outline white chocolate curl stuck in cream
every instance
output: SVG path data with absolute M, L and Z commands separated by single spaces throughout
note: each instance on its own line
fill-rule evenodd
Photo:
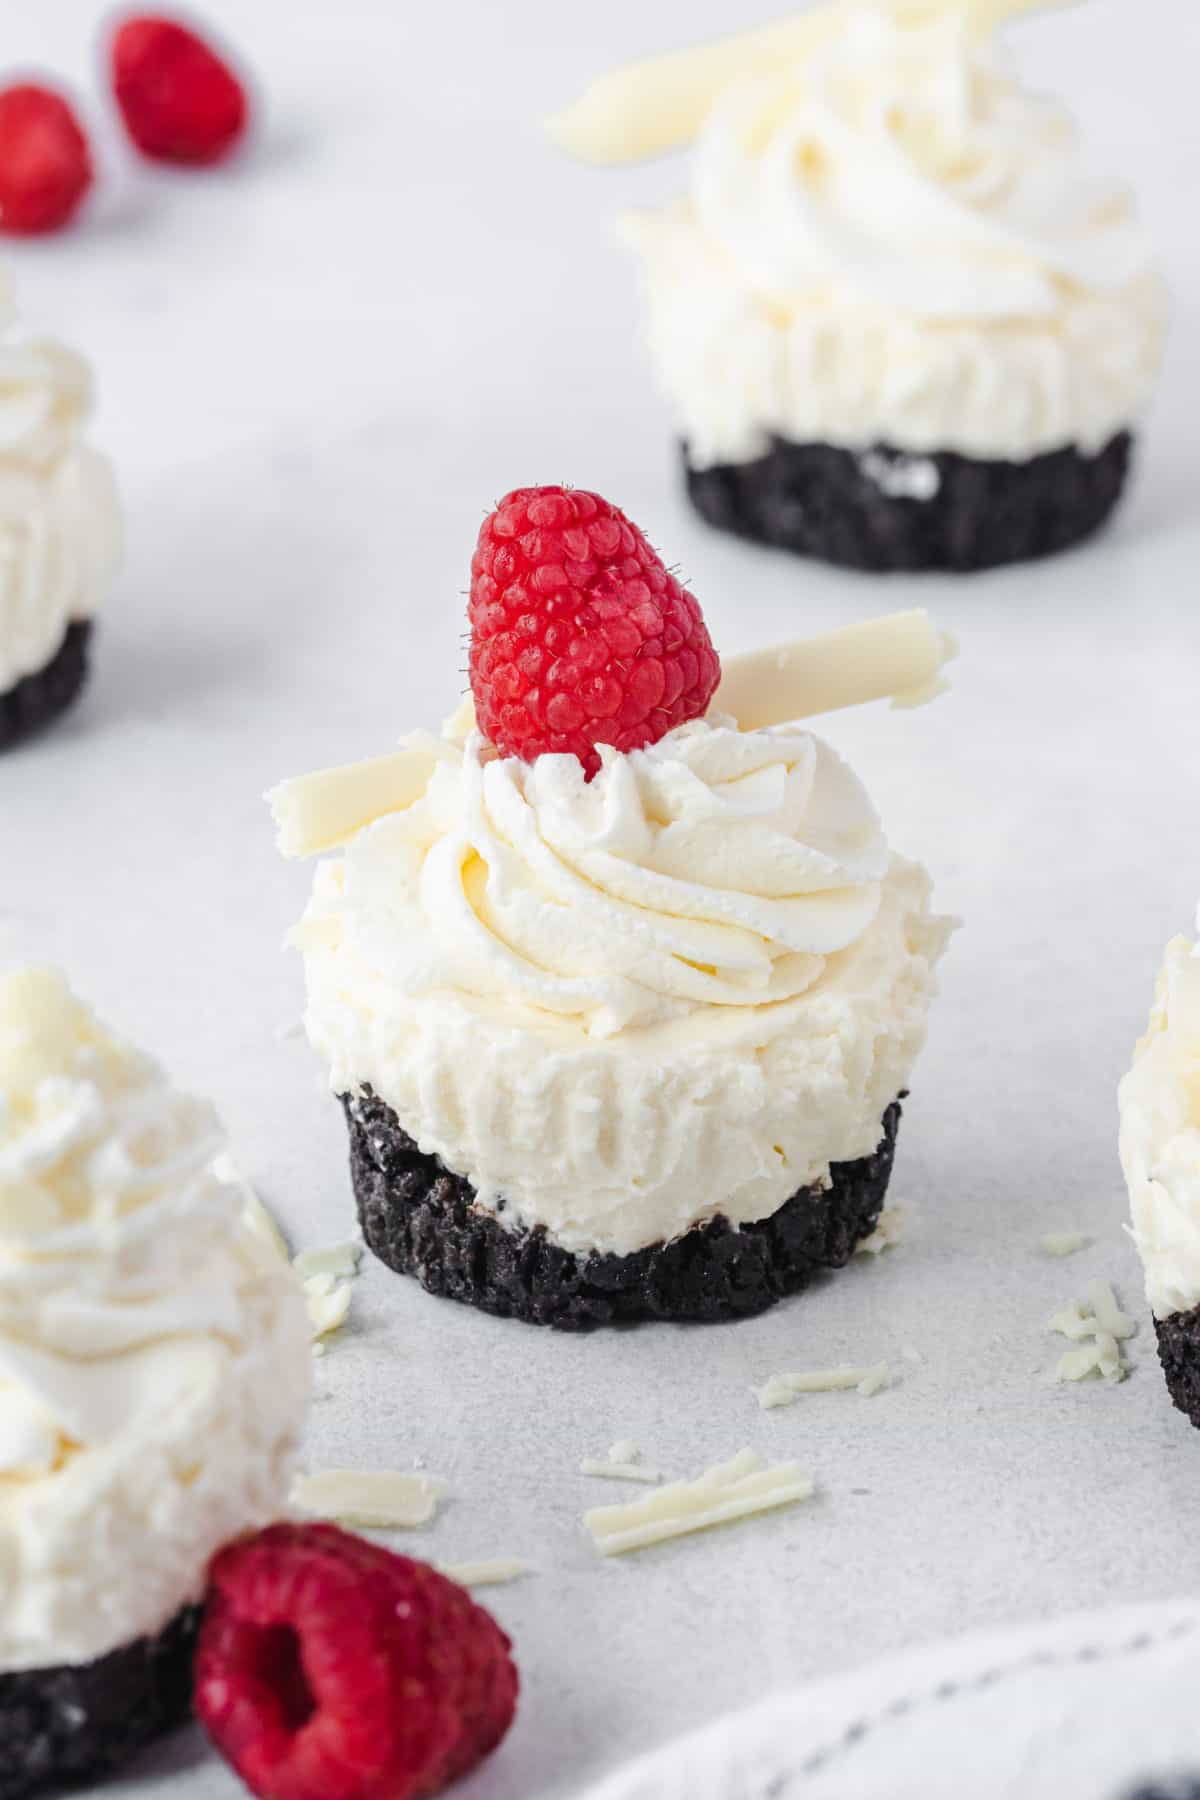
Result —
M 923 704 L 947 689 L 944 667 L 958 652 L 952 635 L 936 629 L 923 608 L 849 626 L 808 639 L 726 658 L 712 711 L 732 717 L 742 731 L 760 730 L 884 698 L 901 707 Z M 374 820 L 412 805 L 423 794 L 438 762 L 444 741 L 423 736 L 419 743 L 380 757 L 281 782 L 268 796 L 278 829 L 278 845 L 284 856 L 297 858 L 326 853 L 353 839 Z M 464 742 L 474 729 L 474 712 L 468 697 L 448 723 L 445 740 Z
M 801 15 L 733 38 L 649 59 L 595 79 L 575 103 L 546 120 L 546 131 L 559 147 L 580 160 L 599 166 L 611 166 L 651 159 L 689 145 L 695 139 L 717 96 L 736 81 L 771 73 L 780 63 L 813 55 L 839 30 L 844 7 L 836 1 Z M 969 13 L 977 35 L 984 36 L 1006 21 L 1033 10 L 1045 10 L 1070 0 L 888 0 L 884 9 L 902 24 L 921 24 L 953 11 Z

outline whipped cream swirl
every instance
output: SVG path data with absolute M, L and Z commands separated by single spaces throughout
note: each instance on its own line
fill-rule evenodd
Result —
M 409 745 L 432 755 L 432 773 L 423 799 L 365 833 L 347 852 L 340 913 L 345 925 L 377 957 L 385 951 L 389 990 L 415 994 L 442 989 L 573 1020 L 598 1037 L 712 1006 L 765 1005 L 797 997 L 819 976 L 823 956 L 853 943 L 875 915 L 889 855 L 877 819 L 861 784 L 827 746 L 805 731 L 740 733 L 731 721 L 711 720 L 684 725 L 650 748 L 625 755 L 601 745 L 602 769 L 590 784 L 574 756 L 542 756 L 532 763 L 492 757 L 476 733 L 463 750 L 419 735 Z
M 50 662 L 72 621 L 92 618 L 106 597 L 122 551 L 120 512 L 110 464 L 82 440 L 92 403 L 91 377 L 85 362 L 66 348 L 9 334 L 0 337 L 0 694 Z
M 633 227 L 649 258 L 653 347 L 698 461 L 740 460 L 761 453 L 772 434 L 865 448 L 882 441 L 902 449 L 1020 458 L 1069 444 L 1093 451 L 1138 418 L 1157 370 L 1163 327 L 1162 292 L 1127 192 L 1085 171 L 1072 122 L 1060 106 L 1021 88 L 995 43 L 981 37 L 967 6 L 913 23 L 880 6 L 845 7 L 840 25 L 802 62 L 738 82 L 719 98 L 699 138 L 691 199 Z
M 1120 1153 L 1130 1193 L 1135 1240 L 1145 1268 L 1147 1298 L 1156 1319 L 1200 1306 L 1200 947 L 1179 936 L 1168 946 L 1146 1035 L 1139 1041 L 1132 1066 L 1120 1085 Z
M 873 1151 L 883 1111 L 906 1082 L 919 1043 L 946 924 L 930 919 L 924 873 L 890 858 L 877 818 L 859 781 L 821 740 L 798 728 L 744 732 L 711 716 L 627 756 L 602 746 L 603 768 L 590 784 L 575 758 L 497 759 L 476 735 L 464 745 L 418 733 L 406 742 L 419 774 L 411 804 L 377 818 L 318 869 L 312 901 L 295 937 L 306 956 L 309 1036 L 329 1061 L 335 1091 L 373 1087 L 421 1147 L 472 1181 L 481 1202 L 512 1225 L 544 1225 L 566 1248 L 628 1250 L 675 1235 L 719 1211 L 739 1221 L 767 1216 L 804 1183 L 826 1178 L 830 1163 Z
M 199 1592 L 208 1558 L 227 1537 L 276 1517 L 285 1505 L 291 1460 L 306 1409 L 310 1364 L 303 1304 L 289 1272 L 240 1221 L 241 1196 L 212 1172 L 224 1141 L 211 1106 L 173 1090 L 156 1063 L 107 1035 L 53 971 L 28 969 L 0 978 L 0 1670 L 86 1660 L 158 1629 Z

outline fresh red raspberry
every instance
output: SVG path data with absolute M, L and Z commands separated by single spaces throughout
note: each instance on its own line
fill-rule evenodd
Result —
M 326 1524 L 277 1525 L 231 1545 L 214 1559 L 196 1661 L 194 1708 L 214 1742 L 253 1793 L 274 1800 L 408 1800 L 431 1795 L 470 1770 L 501 1742 L 514 1717 L 518 1687 L 509 1641 L 491 1617 L 461 1588 L 431 1568 Z
M 70 105 L 56 92 L 37 84 L 22 84 L 0 89 L 0 229 L 7 233 L 26 235 L 55 231 L 73 216 L 93 180 L 92 159 L 87 139 Z
M 508 494 L 483 523 L 472 564 L 470 676 L 479 728 L 501 753 L 527 760 L 553 751 L 577 755 L 590 778 L 601 767 L 596 745 L 609 744 L 625 752 L 655 743 L 674 727 L 705 712 L 720 678 L 720 666 L 696 600 L 666 568 L 638 528 L 617 508 L 593 492 L 549 486 L 520 489 Z
M 111 48 L 111 66 L 114 91 L 130 137 L 147 158 L 194 166 L 214 163 L 226 156 L 244 134 L 249 110 L 246 91 L 235 72 L 200 36 L 178 21 L 158 16 L 136 16 L 126 19 L 116 31 Z

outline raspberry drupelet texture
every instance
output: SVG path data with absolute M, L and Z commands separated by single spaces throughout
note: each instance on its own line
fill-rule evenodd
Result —
M 528 761 L 544 753 L 573 753 L 591 777 L 601 766 L 596 746 L 604 743 L 626 752 L 653 744 L 676 726 L 704 714 L 720 679 L 720 664 L 694 596 L 670 573 L 637 527 L 617 508 L 595 493 L 548 486 L 519 489 L 507 495 L 483 523 L 472 564 L 470 675 L 479 728 L 501 753 Z
M 0 230 L 14 235 L 33 235 L 57 230 L 71 219 L 93 181 L 93 166 L 88 141 L 70 105 L 61 95 L 43 86 L 26 82 L 0 90 Z
M 519 1682 L 506 1635 L 465 1590 L 427 1566 L 326 1524 L 281 1524 L 229 1546 L 214 1559 L 196 1663 L 195 1713 L 252 1793 L 275 1800 L 413 1800 L 434 1794 L 475 1767 L 503 1739 L 514 1717 Z
M 111 48 L 111 69 L 115 95 L 129 135 L 143 154 L 152 159 L 187 165 L 209 165 L 225 157 L 241 139 L 247 124 L 249 108 L 245 87 L 230 66 L 195 32 L 178 21 L 165 17 L 141 15 L 127 18 L 116 31 Z

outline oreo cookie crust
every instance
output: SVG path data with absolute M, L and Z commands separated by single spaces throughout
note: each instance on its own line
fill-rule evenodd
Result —
M 92 621 L 72 621 L 55 656 L 40 670 L 23 678 L 0 696 L 0 750 L 9 748 L 46 726 L 73 703 L 82 689 L 87 675 Z
M 543 1229 L 509 1229 L 478 1205 L 470 1183 L 418 1149 L 389 1108 L 369 1090 L 342 1099 L 350 1135 L 352 1178 L 363 1234 L 370 1249 L 393 1270 L 415 1276 L 428 1291 L 503 1316 L 569 1331 L 648 1319 L 709 1322 L 756 1314 L 805 1287 L 820 1272 L 840 1267 L 878 1222 L 890 1176 L 902 1106 L 894 1101 L 883 1117 L 881 1142 L 869 1157 L 832 1166 L 829 1187 L 801 1189 L 768 1219 L 737 1228 L 720 1216 L 676 1239 L 623 1255 L 596 1252 L 580 1257 L 556 1246 Z
M 155 1738 L 185 1723 L 190 1716 L 194 1652 L 200 1617 L 198 1606 L 183 1609 L 157 1637 L 141 1639 L 87 1664 L 0 1674 L 0 1800 L 20 1800 L 49 1786 L 90 1783 L 117 1768 Z
M 748 538 L 849 567 L 876 572 L 939 569 L 967 572 L 1051 554 L 1080 541 L 1099 528 L 1114 507 L 1125 485 L 1132 449 L 1132 434 L 1122 431 L 1094 456 L 1067 447 L 1020 462 L 974 459 L 951 452 L 911 454 L 883 445 L 863 453 L 819 443 L 798 444 L 777 437 L 765 456 L 745 463 L 696 468 L 682 446 L 688 493 L 696 509 L 710 524 Z
M 1177 1408 L 1187 1415 L 1193 1425 L 1200 1428 L 1200 1305 L 1188 1312 L 1155 1321 L 1159 1353 L 1169 1393 Z

